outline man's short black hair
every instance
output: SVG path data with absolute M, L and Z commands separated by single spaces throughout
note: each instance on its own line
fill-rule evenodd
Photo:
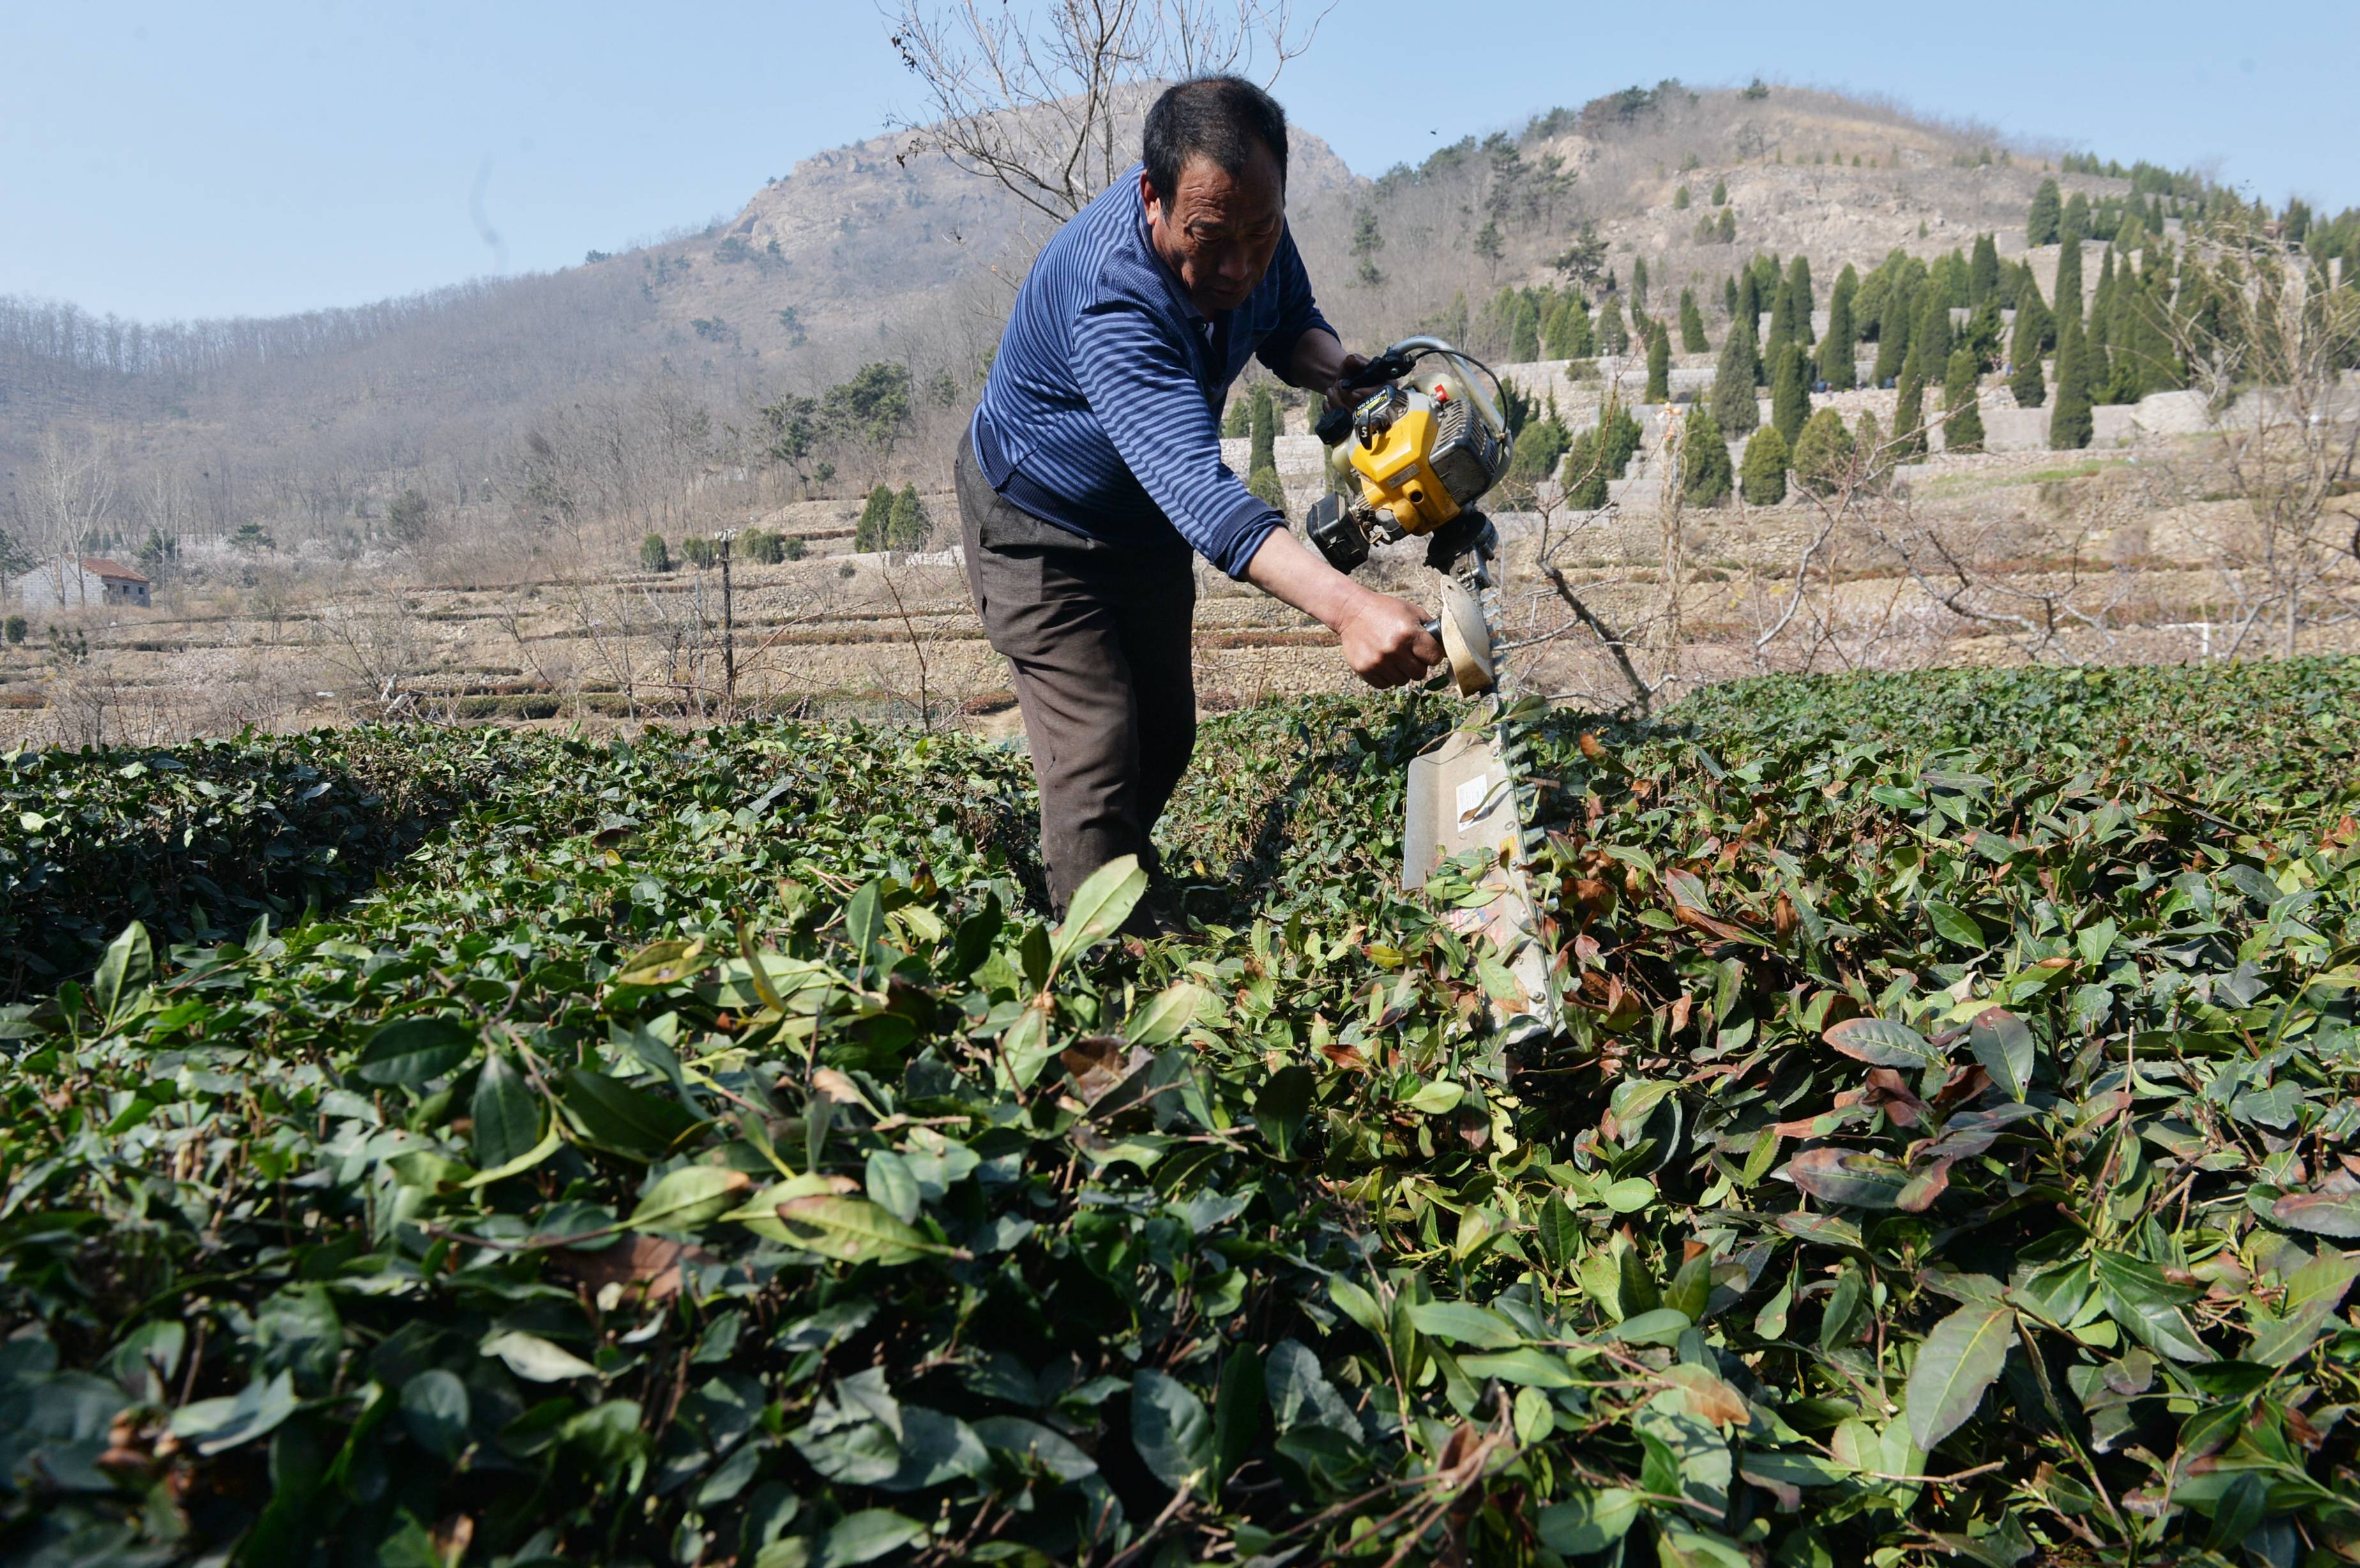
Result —
M 1181 169 L 1190 157 L 1205 157 L 1232 177 L 1243 174 L 1257 142 L 1268 148 L 1278 164 L 1283 190 L 1289 152 L 1284 112 L 1267 92 L 1235 75 L 1215 75 L 1185 81 L 1165 91 L 1152 106 L 1145 120 L 1142 157 L 1148 180 L 1159 197 L 1168 201 L 1175 194 Z

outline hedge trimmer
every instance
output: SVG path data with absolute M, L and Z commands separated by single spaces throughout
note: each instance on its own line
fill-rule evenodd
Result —
M 1423 889 L 1444 861 L 1469 856 L 1470 890 L 1455 900 L 1448 921 L 1464 936 L 1488 938 L 1496 956 L 1482 964 L 1494 1029 L 1509 1041 L 1559 1029 L 1561 1019 L 1526 873 L 1533 792 L 1522 779 L 1525 756 L 1519 731 L 1537 704 L 1504 702 L 1496 626 L 1498 534 L 1489 517 L 1474 506 L 1507 469 L 1513 447 L 1494 397 L 1475 377 L 1476 371 L 1500 387 L 1490 368 L 1440 339 L 1412 336 L 1391 346 L 1344 384 L 1370 393 L 1359 405 L 1324 414 L 1317 432 L 1329 450 L 1330 493 L 1313 505 L 1306 522 L 1310 538 L 1328 562 L 1348 574 L 1365 562 L 1373 545 L 1423 537 L 1426 564 L 1440 575 L 1441 610 L 1428 629 L 1440 638 L 1459 693 L 1482 702 L 1468 721 L 1412 761 L 1407 778 L 1403 878 L 1405 888 Z

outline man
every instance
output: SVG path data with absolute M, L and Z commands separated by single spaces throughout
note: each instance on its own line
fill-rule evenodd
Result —
M 1370 684 L 1384 688 L 1417 679 L 1444 657 L 1417 607 L 1352 583 L 1305 545 L 1220 461 L 1218 422 L 1229 387 L 1251 354 L 1286 382 L 1349 405 L 1338 381 L 1360 366 L 1319 313 L 1284 214 L 1287 142 L 1284 111 L 1262 91 L 1233 76 L 1184 82 L 1160 96 L 1146 117 L 1142 161 L 1053 236 L 1022 287 L 955 471 L 970 585 L 992 646 L 1010 660 L 1040 789 L 1046 878 L 1058 913 L 1091 872 L 1127 853 L 1155 867 L 1150 835 L 1189 759 L 1196 726 L 1191 644 L 1195 584 L 1190 550 L 1312 615 L 1338 634 L 1347 663 Z

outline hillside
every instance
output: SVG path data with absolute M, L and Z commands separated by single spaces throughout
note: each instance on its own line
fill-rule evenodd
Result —
M 469 284 L 408 300 L 280 320 L 141 327 L 22 301 L 0 302 L 0 462 L 16 479 L 18 518 L 34 509 L 21 492 L 47 432 L 92 443 L 119 476 L 103 541 L 128 550 L 158 528 L 199 542 L 256 522 L 303 558 L 331 561 L 385 548 L 384 509 L 405 489 L 432 504 L 435 554 L 528 554 L 549 544 L 519 523 L 532 511 L 530 433 L 618 451 L 633 474 L 599 481 L 579 506 L 621 526 L 676 530 L 806 494 L 857 495 L 880 477 L 941 485 L 951 433 L 996 339 L 1011 286 L 1043 234 L 999 188 L 883 136 L 808 158 L 718 225 L 550 275 Z M 1397 335 L 1453 299 L 1547 276 L 1546 261 L 1593 223 L 1620 275 L 1644 255 L 1660 281 L 1716 280 L 1753 248 L 1808 249 L 1830 277 L 1844 259 L 1871 265 L 1894 245 L 1944 250 L 1983 229 L 2013 239 L 2038 170 L 1972 163 L 1990 140 L 1826 94 L 1778 88 L 1765 100 L 1668 88 L 1537 116 L 1519 134 L 1446 147 L 1419 169 L 1359 179 L 1306 126 L 1295 139 L 1293 213 L 1331 316 L 1362 342 Z M 760 462 L 758 409 L 786 393 L 814 394 L 879 358 L 905 365 L 922 396 L 906 441 L 838 455 L 836 478 L 808 489 Z M 1738 228 L 1734 246 L 1693 243 L 1693 218 L 1717 179 L 1727 180 Z M 1365 211 L 1382 236 L 1375 283 L 1363 282 L 1351 241 Z M 1501 251 L 1488 262 L 1470 250 L 1477 210 L 1500 213 Z M 2122 181 L 2073 176 L 2068 182 L 2118 193 Z M 1691 186 L 1695 209 L 1670 206 L 1679 183 Z

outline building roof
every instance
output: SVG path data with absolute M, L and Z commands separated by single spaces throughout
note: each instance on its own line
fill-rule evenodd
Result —
M 126 581 L 146 583 L 151 581 L 145 574 L 108 558 L 82 558 L 81 564 L 83 570 L 104 580 Z

